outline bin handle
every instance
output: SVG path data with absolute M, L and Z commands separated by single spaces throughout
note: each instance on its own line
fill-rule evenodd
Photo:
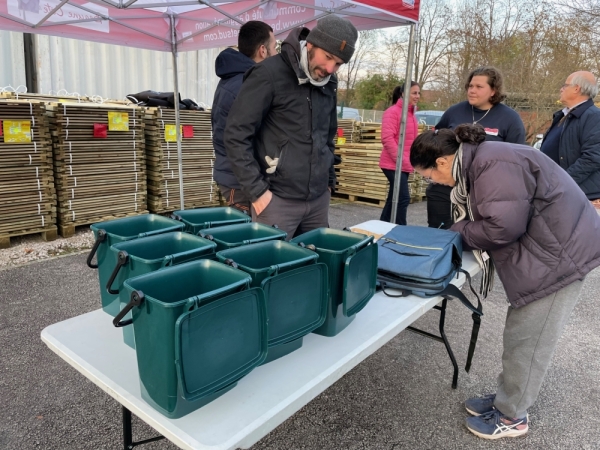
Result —
M 238 265 L 233 259 L 229 258 L 228 258 L 223 262 L 227 265 L 232 267 L 236 269 L 238 269 Z
M 103 229 L 99 229 L 98 232 L 96 240 L 87 258 L 87 266 L 93 269 L 97 269 L 98 265 L 92 263 L 92 260 L 97 251 L 98 248 L 100 244 L 106 240 L 107 234 L 105 230 Z
M 206 234 L 202 231 L 200 231 L 196 234 L 199 236 L 205 239 L 212 241 L 214 241 L 214 237 L 213 236 L 209 234 Z
M 143 291 L 135 290 L 131 294 L 129 303 L 121 310 L 113 320 L 113 325 L 118 328 L 119 327 L 123 327 L 129 325 L 133 323 L 133 319 L 122 320 L 129 311 L 135 306 L 140 306 L 143 302 L 145 298 Z
M 182 221 L 182 217 L 181 216 L 174 213 L 173 212 L 170 216 L 171 219 L 176 220 L 181 222 Z
M 316 246 L 312 244 L 309 244 L 307 245 L 302 242 L 299 242 L 298 244 L 301 248 L 305 248 L 314 252 L 318 251 L 317 250 Z
M 268 276 L 273 276 L 278 274 L 281 270 L 290 266 L 296 266 L 296 265 L 308 262 L 315 260 L 315 256 L 311 255 L 306 257 L 297 259 L 292 261 L 284 262 L 279 264 L 271 265 L 268 270 Z
M 109 293 L 114 295 L 119 294 L 119 290 L 113 290 L 112 285 L 117 276 L 119 271 L 121 267 L 127 264 L 128 260 L 128 253 L 125 251 L 119 251 L 117 259 L 117 263 L 107 283 L 106 288 Z

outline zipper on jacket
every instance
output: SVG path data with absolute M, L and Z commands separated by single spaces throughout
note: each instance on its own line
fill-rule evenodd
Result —
M 312 103 L 310 97 L 307 97 L 309 108 L 312 112 Z
M 444 248 L 429 247 L 412 245 L 404 243 L 388 238 L 382 238 L 384 241 L 403 246 L 412 248 L 430 250 L 435 250 L 442 251 L 443 249 Z

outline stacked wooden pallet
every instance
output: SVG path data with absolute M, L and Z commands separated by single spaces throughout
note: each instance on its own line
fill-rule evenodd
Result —
M 337 181 L 336 192 L 340 194 L 346 194 L 351 201 L 362 201 L 373 202 L 382 206 L 385 202 L 389 184 L 385 176 L 379 167 L 379 160 L 382 148 L 381 144 L 360 142 L 336 146 L 336 154 L 340 156 L 342 160 L 341 164 L 336 166 L 336 173 Z
M 148 191 L 148 205 L 151 212 L 162 213 L 177 210 L 181 208 L 177 147 L 174 109 L 146 108 L 145 121 Z M 214 153 L 212 138 L 210 112 L 202 111 L 180 111 L 180 122 L 182 129 L 182 161 L 184 204 L 185 209 L 207 206 L 217 206 L 220 200 L 213 179 Z
M 61 103 L 48 103 L 47 109 L 52 129 L 54 161 L 54 169 L 58 203 L 57 221 L 60 234 L 65 237 L 73 235 L 76 226 L 147 212 L 143 111 L 138 107 L 114 105 L 106 106 L 90 103 Z
M 10 237 L 36 233 L 41 233 L 45 240 L 56 239 L 56 199 L 52 167 L 52 147 L 44 103 L 24 100 L 0 100 L 0 211 L 0 248 L 10 247 Z
M 338 132 L 338 142 L 342 145 L 345 144 L 355 143 L 360 141 L 360 130 L 358 124 L 358 122 L 352 119 L 338 119 L 338 130 L 341 129 L 343 134 L 340 136 Z M 342 140 L 339 139 L 342 136 Z
M 377 143 L 381 143 L 381 124 L 373 123 L 362 122 L 358 124 L 359 130 L 360 142 Z
M 370 123 L 358 123 L 360 138 L 360 143 L 347 143 L 336 146 L 336 154 L 342 158 L 342 163 L 336 166 L 337 184 L 336 192 L 345 196 L 352 201 L 364 201 L 384 206 L 389 189 L 389 183 L 379 167 L 380 154 L 383 148 L 381 141 L 381 125 Z M 420 201 L 424 199 L 427 184 L 419 174 L 414 173 L 409 176 L 409 188 L 411 203 Z

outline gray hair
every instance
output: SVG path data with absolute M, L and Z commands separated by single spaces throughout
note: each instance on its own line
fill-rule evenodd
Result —
M 598 95 L 599 88 L 597 82 L 592 82 L 588 80 L 585 76 L 579 74 L 574 76 L 570 83 L 573 85 L 578 85 L 581 90 L 581 94 L 590 98 L 593 99 Z

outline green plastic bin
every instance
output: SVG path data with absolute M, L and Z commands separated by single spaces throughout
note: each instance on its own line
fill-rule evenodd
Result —
M 312 332 L 329 337 L 336 335 L 348 326 L 358 312 L 364 308 L 375 292 L 378 253 L 372 237 L 352 232 L 326 228 L 319 228 L 294 238 L 290 242 L 305 245 L 309 248 L 314 249 L 319 256 L 319 261 L 326 264 L 328 268 L 329 284 L 329 299 L 327 316 L 323 324 Z
M 217 244 L 217 252 L 228 249 L 250 244 L 272 240 L 285 240 L 287 233 L 279 229 L 275 226 L 271 227 L 258 223 L 245 223 L 212 228 L 208 228 L 200 231 L 199 235 L 204 238 L 213 241 Z
M 147 214 L 92 224 L 91 228 L 95 237 L 95 243 L 87 259 L 87 264 L 90 268 L 98 269 L 100 292 L 103 310 L 112 316 L 116 316 L 120 312 L 119 295 L 111 294 L 105 288 L 117 261 L 114 253 L 109 250 L 112 245 L 121 242 L 173 231 L 182 231 L 184 227 L 182 223 L 159 215 Z M 96 255 L 97 265 L 91 262 Z
M 207 208 L 201 208 L 176 211 L 170 216 L 174 219 L 182 222 L 186 225 L 184 231 L 193 234 L 198 234 L 202 229 L 243 223 L 247 223 L 251 221 L 251 216 L 231 207 L 211 207 Z
M 131 301 L 112 322 L 116 326 L 133 325 L 142 398 L 154 408 L 169 418 L 179 418 L 203 406 L 229 390 L 245 375 L 264 361 L 267 353 L 267 315 L 264 294 L 260 288 L 249 288 L 251 279 L 248 274 L 212 260 L 202 259 L 167 268 L 126 280 L 123 286 Z M 131 309 L 133 319 L 121 321 Z
M 327 266 L 316 262 L 319 256 L 314 252 L 283 241 L 268 241 L 217 252 L 218 260 L 248 273 L 252 278 L 252 286 L 262 288 L 265 293 L 269 323 L 268 332 L 268 355 L 264 363 L 268 363 L 301 347 L 304 336 L 323 324 L 327 314 L 328 290 Z
M 202 258 L 210 258 L 214 256 L 216 244 L 203 238 L 182 232 L 171 232 L 144 238 L 121 242 L 110 247 L 116 262 L 106 286 L 108 293 L 118 296 L 125 280 L 167 267 Z M 124 343 L 135 349 L 133 327 L 123 327 L 123 333 Z M 129 298 L 124 294 L 120 299 L 120 305 L 121 309 L 129 302 Z M 131 318 L 129 314 L 126 319 Z

